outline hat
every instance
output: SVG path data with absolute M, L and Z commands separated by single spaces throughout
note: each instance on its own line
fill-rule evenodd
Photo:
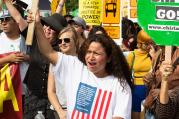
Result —
M 28 4 L 23 1 L 20 0 L 16 0 L 15 3 L 16 4 L 23 8 L 23 9 L 27 9 L 28 5 Z
M 67 26 L 67 22 L 65 18 L 61 15 L 57 13 L 54 13 L 54 14 L 48 17 L 43 17 L 41 20 L 42 24 L 44 25 L 48 25 L 49 26 L 54 30 L 58 32 L 60 32 L 63 28 Z
M 74 22 L 78 25 L 81 25 L 85 30 L 86 28 L 86 24 L 85 20 L 80 17 L 75 17 L 71 20 L 69 20 L 69 23 Z
M 137 36 L 137 42 L 139 43 L 143 43 L 151 41 L 151 39 L 149 35 L 143 30 L 140 30 Z
M 24 16 L 24 11 L 25 9 L 20 5 L 16 3 L 12 5 L 18 10 L 18 11 L 23 18 Z
M 2 10 L 0 12 L 0 18 L 2 18 L 11 17 L 11 16 L 8 10 L 6 9 Z

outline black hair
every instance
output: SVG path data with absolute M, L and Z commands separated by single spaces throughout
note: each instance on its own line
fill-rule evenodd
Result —
M 96 34 L 97 31 L 101 31 L 104 35 L 108 35 L 105 29 L 101 26 L 93 26 L 88 35 L 89 38 L 90 36 Z
M 102 34 L 95 34 L 91 36 L 90 36 L 83 44 L 80 49 L 78 56 L 79 60 L 83 62 L 86 66 L 85 57 L 85 56 L 89 47 L 92 42 L 97 42 L 101 44 L 105 50 L 106 53 L 108 58 L 110 57 L 111 61 L 107 63 L 105 68 L 107 73 L 110 75 L 112 75 L 118 78 L 118 79 L 121 83 L 122 86 L 125 87 L 126 82 L 128 83 L 131 88 L 132 88 L 132 84 L 131 80 L 132 78 L 127 61 L 118 45 L 108 36 L 106 36 Z
M 122 32 L 123 44 L 132 51 L 137 48 L 137 33 L 141 30 L 140 26 L 136 23 L 134 23 L 130 20 L 126 18 L 123 18 L 122 21 Z M 128 43 L 130 38 L 133 38 L 134 40 L 132 43 L 131 41 L 129 45 L 126 45 L 126 43 Z M 137 28 L 134 27 L 136 26 Z

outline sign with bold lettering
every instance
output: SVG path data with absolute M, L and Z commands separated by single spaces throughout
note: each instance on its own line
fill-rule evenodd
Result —
M 162 21 L 171 20 L 175 20 L 173 21 L 179 20 L 179 12 L 178 7 L 164 6 L 156 6 L 156 19 L 161 21 L 164 20 Z
M 20 75 L 19 64 L 7 64 L 5 65 L 0 67 L 0 119 L 22 119 L 22 83 L 20 77 Z M 0 55 L 0 59 L 1 58 L 6 55 Z
M 157 44 L 162 45 L 166 45 L 179 46 L 179 39 L 178 41 L 179 33 L 179 12 L 178 7 L 179 9 L 179 0 L 138 0 L 138 10 L 137 8 L 138 19 L 139 23 L 144 29 L 151 37 Z
M 101 17 L 102 5 L 102 1 L 100 0 L 79 0 L 79 16 L 85 20 L 88 25 L 100 25 L 101 23 Z

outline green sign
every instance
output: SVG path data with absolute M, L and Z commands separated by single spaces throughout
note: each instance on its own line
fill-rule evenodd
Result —
M 138 0 L 137 7 L 137 11 L 138 19 L 139 23 L 144 29 L 158 45 L 164 45 L 179 46 L 179 0 Z

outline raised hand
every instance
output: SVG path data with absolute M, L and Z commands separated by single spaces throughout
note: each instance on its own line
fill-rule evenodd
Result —
M 36 14 L 34 18 L 33 13 L 31 10 L 28 10 L 27 17 L 27 21 L 28 23 L 32 23 L 33 21 L 37 22 L 41 22 L 40 11 L 38 9 Z
M 170 62 L 166 61 L 163 61 L 160 67 L 160 69 L 159 69 L 162 75 L 162 77 L 167 77 L 172 74 L 173 70 L 173 67 Z

